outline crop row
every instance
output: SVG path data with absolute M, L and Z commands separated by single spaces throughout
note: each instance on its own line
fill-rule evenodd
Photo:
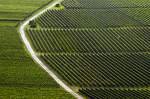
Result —
M 87 88 L 82 88 L 84 89 L 80 89 L 79 92 L 80 93 L 85 95 L 91 99 L 106 99 L 110 98 L 113 99 L 111 98 L 116 99 L 149 99 L 150 95 L 150 90 L 146 89 L 123 89 L 119 88 L 121 89 L 117 88 L 119 89 L 114 88 L 116 89 L 102 88 L 97 88 L 93 89 Z
M 127 54 L 129 53 L 123 54 L 94 54 L 90 53 L 86 54 L 76 53 L 71 53 L 67 54 L 48 54 L 40 55 L 40 58 L 52 68 L 66 80 L 70 85 L 82 87 L 90 87 L 94 86 L 103 87 L 130 87 L 145 86 L 149 86 L 150 82 L 150 76 L 149 67 L 150 63 L 149 61 L 150 55 L 148 54 Z
M 147 0 L 146 1 L 140 0 L 125 0 L 127 1 L 121 0 L 65 0 L 61 3 L 66 7 L 64 8 L 81 8 L 79 9 L 84 8 L 89 8 L 87 9 L 92 8 L 92 9 L 95 8 L 110 8 L 129 7 L 127 8 L 132 7 L 149 7 L 150 5 Z
M 148 33 L 150 30 L 150 28 L 146 27 L 132 27 L 128 28 L 124 27 L 125 28 L 117 28 L 97 29 L 28 29 L 26 30 L 29 37 L 36 51 L 39 52 L 59 53 L 64 52 L 75 53 L 73 52 L 80 53 L 111 53 L 130 52 L 148 52 L 150 47 L 150 42 L 149 37 L 150 37 Z
M 144 25 L 141 21 L 137 20 L 134 19 L 134 16 L 130 17 L 132 16 L 128 16 L 128 13 L 123 13 L 120 8 L 120 10 L 116 9 L 81 9 L 67 9 L 63 10 L 49 10 L 42 15 L 36 19 L 36 22 L 41 26 L 39 27 L 46 28 L 81 28 L 93 28 L 114 27 L 127 26 L 140 25 Z M 132 14 L 134 15 L 134 13 Z
M 147 23 L 149 26 L 150 22 L 150 13 L 149 15 L 150 11 L 150 8 L 137 8 L 133 9 L 121 9 L 123 13 L 124 11 L 126 14 L 127 15 L 135 19 L 136 20 L 140 20 L 138 21 L 146 25 Z

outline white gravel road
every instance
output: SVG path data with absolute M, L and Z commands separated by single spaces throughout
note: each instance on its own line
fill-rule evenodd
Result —
M 27 49 L 31 55 L 32 57 L 39 65 L 40 66 L 55 80 L 58 84 L 68 92 L 74 96 L 74 97 L 78 99 L 82 99 L 84 98 L 75 92 L 68 86 L 60 79 L 54 74 L 56 73 L 54 73 L 40 60 L 36 55 L 36 54 L 32 48 L 25 34 L 24 27 L 25 29 L 25 27 L 29 22 L 30 21 L 36 18 L 40 15 L 42 14 L 49 9 L 53 7 L 57 4 L 63 1 L 64 0 L 54 0 L 53 2 L 49 4 L 49 6 L 37 14 L 24 21 L 20 26 L 19 31 L 20 31 L 21 37 Z

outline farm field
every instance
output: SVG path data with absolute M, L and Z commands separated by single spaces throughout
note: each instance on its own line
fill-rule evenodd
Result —
M 107 9 L 122 8 L 130 8 L 149 7 L 150 5 L 150 1 L 146 0 L 125 0 L 127 1 L 121 0 L 96 0 L 92 1 L 88 0 L 82 0 L 84 1 L 80 0 L 64 0 L 64 2 L 62 3 L 65 7 L 66 8 L 70 8 L 70 9 L 74 8 L 85 9 L 100 9 L 98 8 L 103 9 Z
M 16 21 L 21 20 L 27 16 L 33 11 L 45 4 L 51 1 L 52 0 L 41 0 L 43 1 L 39 0 L 0 0 L 0 19 L 1 21 L 6 20 L 11 20 Z
M 61 99 L 75 99 L 70 94 L 65 91 L 43 70 L 32 60 L 29 54 L 25 50 L 25 46 L 24 46 L 17 30 L 18 30 L 17 24 L 32 12 L 40 7 L 46 3 L 50 2 L 50 0 L 43 0 L 41 3 L 41 0 L 0 0 L 0 99 L 56 99 L 54 98 Z
M 120 0 L 64 0 L 60 5 L 65 7 L 63 9 L 55 8 L 48 10 L 38 17 L 31 21 L 26 27 L 26 35 L 38 57 L 54 71 L 60 76 L 61 76 L 66 83 L 74 88 L 79 88 L 78 93 L 88 98 L 93 99 L 106 98 L 118 99 L 122 98 L 145 99 L 150 99 L 150 33 L 149 21 L 150 5 L 149 1 L 145 0 L 126 0 L 128 1 Z

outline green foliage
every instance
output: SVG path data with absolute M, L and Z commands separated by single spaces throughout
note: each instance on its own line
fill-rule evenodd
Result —
M 32 19 L 29 23 L 30 27 L 32 28 L 36 28 L 37 26 L 35 21 L 33 20 Z
M 55 7 L 60 7 L 62 5 L 60 4 L 56 4 Z

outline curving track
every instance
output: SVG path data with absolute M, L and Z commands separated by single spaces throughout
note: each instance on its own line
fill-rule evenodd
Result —
M 36 55 L 36 54 L 32 48 L 25 34 L 24 27 L 25 29 L 25 27 L 29 22 L 30 21 L 36 18 L 40 15 L 42 14 L 49 9 L 53 7 L 57 4 L 63 1 L 64 0 L 55 0 L 51 3 L 50 3 L 48 7 L 47 7 L 43 10 L 37 14 L 24 21 L 21 25 L 19 29 L 19 31 L 21 35 L 21 37 L 27 49 L 31 55 L 32 57 L 40 66 L 41 67 L 55 80 L 58 84 L 68 92 L 74 96 L 74 97 L 79 99 L 83 99 L 84 98 L 75 92 L 68 86 L 60 79 L 56 76 L 54 72 L 53 72 L 39 59 Z

